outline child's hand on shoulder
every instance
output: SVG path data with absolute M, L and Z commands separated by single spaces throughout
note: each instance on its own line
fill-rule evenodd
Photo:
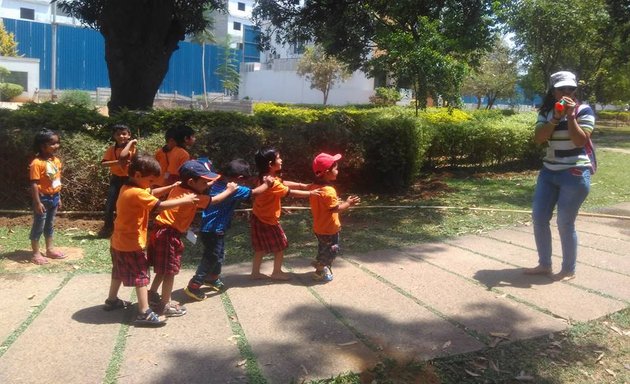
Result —
M 138 141 L 137 139 L 133 139 L 129 141 L 129 143 L 132 147 L 136 145 L 137 145 Z
M 346 200 L 347 203 L 351 206 L 353 206 L 360 203 L 360 198 L 357 196 L 349 196 Z
M 230 191 L 234 191 L 238 188 L 238 184 L 233 182 L 228 182 L 226 186 L 226 189 Z
M 310 196 L 322 196 L 323 194 L 321 188 L 317 188 L 319 189 L 310 190 L 309 193 Z
M 199 198 L 197 194 L 193 193 L 189 193 L 182 195 L 181 199 L 182 199 L 184 203 L 195 204 L 199 201 Z
M 174 188 L 180 185 L 181 185 L 181 181 L 177 181 L 175 182 L 168 187 L 173 188 Z
M 265 176 L 263 176 L 263 183 L 267 184 L 268 187 L 272 187 L 275 181 L 275 177 L 274 177 L 267 175 Z

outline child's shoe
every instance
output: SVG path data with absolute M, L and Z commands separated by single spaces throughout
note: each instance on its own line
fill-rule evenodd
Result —
M 204 281 L 203 285 L 209 286 L 209 287 L 218 292 L 225 290 L 225 284 L 221 281 L 220 277 L 215 280 L 208 280 Z
M 329 267 L 325 267 L 320 271 L 315 271 L 313 275 L 313 280 L 318 281 L 320 281 L 329 282 L 333 280 L 333 275 L 331 270 Z
M 112 300 L 106 299 L 104 307 L 103 305 L 103 310 L 108 311 L 110 311 L 118 309 L 127 309 L 131 304 L 131 302 L 117 298 Z
M 185 315 L 187 312 L 186 308 L 182 305 L 171 303 L 169 303 L 164 306 L 163 306 L 159 312 L 161 316 L 162 315 L 168 317 L 179 317 Z
M 138 314 L 134 322 L 134 326 L 139 327 L 160 327 L 166 325 L 166 323 L 164 320 L 160 320 L 158 315 L 149 308 L 144 314 Z
M 205 293 L 201 290 L 199 284 L 189 283 L 184 290 L 185 294 L 191 298 L 198 301 L 202 301 L 206 298 Z
M 161 301 L 161 297 L 159 293 L 155 291 L 149 290 L 148 291 L 148 297 L 149 305 L 152 307 L 157 307 L 160 305 Z

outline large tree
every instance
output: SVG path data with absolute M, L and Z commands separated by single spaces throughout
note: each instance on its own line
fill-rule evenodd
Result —
M 402 85 L 412 86 L 416 91 L 416 99 L 423 108 L 427 94 L 441 94 L 449 98 L 455 95 L 463 78 L 468 63 L 475 63 L 482 53 L 492 45 L 492 23 L 492 0 L 311 0 L 301 5 L 296 0 L 259 0 L 254 11 L 254 17 L 263 28 L 263 44 L 274 39 L 279 42 L 296 44 L 305 41 L 311 41 L 324 47 L 327 53 L 340 58 L 353 70 L 361 68 L 370 74 L 383 73 L 394 78 Z
M 112 95 L 108 105 L 111 113 L 124 108 L 135 110 L 151 109 L 156 94 L 168 70 L 170 57 L 187 34 L 192 34 L 204 30 L 207 24 L 203 12 L 208 9 L 225 10 L 225 2 L 221 0 L 62 0 L 58 2 L 62 9 L 81 20 L 84 24 L 101 32 L 105 41 L 105 59 L 107 63 Z
M 509 30 L 514 33 L 514 41 L 521 58 L 530 72 L 536 72 L 529 77 L 548 80 L 551 73 L 560 70 L 570 70 L 577 74 L 581 84 L 582 98 L 586 99 L 601 93 L 607 78 L 614 75 L 627 61 L 630 53 L 628 36 L 630 32 L 628 21 L 630 13 L 630 2 L 626 0 L 575 0 L 570 3 L 560 3 L 555 0 L 517 0 L 504 3 L 501 16 Z

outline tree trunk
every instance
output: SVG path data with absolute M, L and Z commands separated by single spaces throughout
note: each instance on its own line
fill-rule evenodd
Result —
M 122 109 L 145 110 L 152 108 L 155 96 L 168 70 L 170 57 L 178 47 L 178 42 L 185 38 L 183 26 L 173 17 L 173 2 L 150 0 L 114 0 L 105 3 L 100 31 L 105 41 L 105 58 L 107 63 L 111 89 L 111 99 L 108 104 L 110 113 L 116 113 Z

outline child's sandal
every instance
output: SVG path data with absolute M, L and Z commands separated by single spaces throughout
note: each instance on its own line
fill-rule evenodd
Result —
M 166 325 L 165 321 L 159 319 L 158 315 L 149 308 L 144 314 L 137 316 L 134 322 L 134 326 L 139 327 L 160 327 Z
M 108 311 L 110 311 L 118 309 L 127 309 L 131 304 L 131 302 L 117 298 L 112 300 L 108 299 L 105 301 L 105 305 L 103 306 L 103 310 Z

